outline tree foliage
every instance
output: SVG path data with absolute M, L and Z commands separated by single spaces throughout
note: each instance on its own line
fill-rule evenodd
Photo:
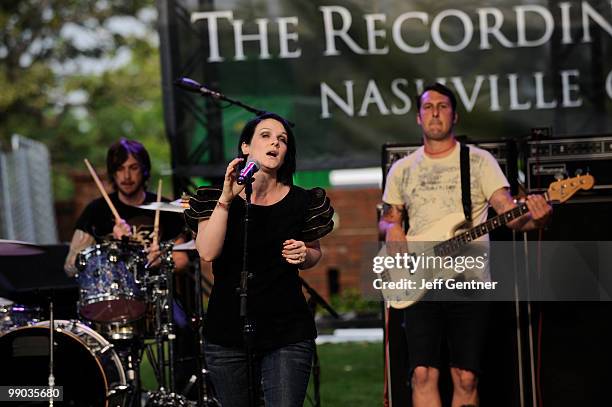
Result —
M 70 197 L 69 172 L 83 170 L 82 159 L 86 157 L 99 168 L 103 168 L 107 146 L 121 137 L 134 138 L 143 142 L 151 154 L 155 173 L 169 163 L 169 148 L 165 139 L 162 114 L 159 57 L 155 27 L 156 15 L 152 0 L 24 0 L 2 2 L 0 8 L 0 141 L 5 146 L 11 134 L 18 134 L 44 142 L 50 149 L 53 164 L 56 198 L 63 199 Z

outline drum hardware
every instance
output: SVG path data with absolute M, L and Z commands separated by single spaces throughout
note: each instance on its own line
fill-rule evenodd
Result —
M 89 323 L 92 328 L 110 340 L 117 342 L 133 341 L 134 340 L 143 339 L 152 335 L 149 331 L 147 324 L 149 316 L 145 315 L 141 319 L 132 322 L 126 321 L 107 323 Z
M 176 337 L 174 333 L 173 300 L 174 301 L 172 272 L 175 268 L 172 256 L 173 242 L 160 242 L 160 272 L 156 279 L 150 279 L 154 285 L 151 290 L 154 294 L 152 299 L 155 311 L 155 343 L 146 345 L 146 351 L 154 371 L 158 384 L 158 389 L 148 394 L 147 406 L 186 406 L 190 404 L 183 395 L 175 393 L 175 362 L 174 341 Z M 153 357 L 152 346 L 157 348 L 157 357 Z M 166 367 L 169 371 L 166 376 Z
M 143 345 L 140 339 L 128 342 L 122 341 L 117 343 L 115 350 L 119 356 L 125 371 L 126 381 L 128 386 L 126 390 L 127 399 L 124 405 L 126 407 L 138 407 L 142 406 L 141 395 L 140 370 L 140 364 L 142 357 L 142 351 Z
M 50 298 L 49 305 L 49 312 L 50 316 L 49 323 L 49 353 L 50 357 L 49 366 L 49 370 L 48 385 L 51 391 L 51 394 L 53 394 L 53 390 L 55 383 L 55 378 L 53 373 L 54 361 L 53 355 L 54 353 L 54 338 L 53 340 L 54 323 L 53 302 Z M 49 399 L 49 406 L 53 407 L 53 395 Z
M 128 380 L 133 381 L 136 379 L 136 376 L 134 368 L 134 364 L 132 359 L 132 355 L 128 354 L 126 361 L 127 368 L 128 368 L 126 372 Z
M 101 349 L 96 352 L 101 355 L 108 351 L 113 349 L 113 344 L 109 343 L 108 345 Z
M 219 401 L 213 396 L 209 386 L 208 377 L 209 371 L 206 367 L 206 362 L 204 350 L 204 346 L 205 342 L 203 332 L 203 322 L 204 320 L 202 298 L 202 280 L 204 277 L 201 272 L 200 258 L 197 252 L 193 262 L 194 266 L 195 288 L 195 310 L 196 314 L 192 317 L 192 323 L 196 329 L 198 342 L 197 344 L 196 359 L 197 377 L 193 374 L 182 393 L 187 394 L 195 382 L 195 380 L 199 380 L 198 393 L 198 406 L 202 406 L 207 407 L 220 405 Z M 192 240 L 194 249 L 195 252 L 195 241 Z
M 199 378 L 195 375 L 191 375 L 187 383 L 184 387 L 181 393 L 182 394 L 188 394 L 196 383 L 198 379 Z
M 195 239 L 190 241 L 173 246 L 172 251 L 182 251 L 189 252 L 190 258 L 190 263 L 193 267 L 194 276 L 193 277 L 194 297 L 195 301 L 194 306 L 195 310 L 190 319 L 192 329 L 196 331 L 197 344 L 195 357 L 196 363 L 196 373 L 192 375 L 182 390 L 181 394 L 185 395 L 189 393 L 194 385 L 198 384 L 197 391 L 198 406 L 220 406 L 219 401 L 213 396 L 211 387 L 208 380 L 209 371 L 206 367 L 206 363 L 204 349 L 203 320 L 204 322 L 202 298 L 203 281 L 212 287 L 212 285 L 201 272 L 200 262 L 200 258 L 196 251 Z M 211 293 L 204 287 L 207 296 Z
M 0 305 L 0 334 L 7 332 L 12 329 L 18 327 L 31 325 L 40 322 L 42 319 L 42 311 L 41 307 L 35 306 L 30 306 L 19 304 L 14 304 L 9 301 L 5 301 L 4 305 Z
M 169 392 L 165 388 L 160 388 L 157 392 L 150 393 L 146 403 L 146 407 L 169 406 L 192 406 L 195 404 L 193 402 L 189 401 L 183 396 L 175 393 Z
M 124 385 L 119 385 L 121 386 L 116 386 L 116 387 L 112 389 L 107 392 L 107 399 L 109 399 L 116 395 L 120 394 L 118 393 L 127 392 L 130 388 L 130 386 Z
M 32 243 L 14 240 L 10 240 L 0 239 L 0 256 L 24 256 L 39 255 L 45 253 L 44 249 L 37 245 Z

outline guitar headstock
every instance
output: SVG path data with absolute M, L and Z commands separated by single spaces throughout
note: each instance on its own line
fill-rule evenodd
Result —
M 549 201 L 557 201 L 561 203 L 565 202 L 580 190 L 588 190 L 592 188 L 595 182 L 594 177 L 589 174 L 584 175 L 580 175 L 570 178 L 564 179 L 551 183 L 547 192 Z

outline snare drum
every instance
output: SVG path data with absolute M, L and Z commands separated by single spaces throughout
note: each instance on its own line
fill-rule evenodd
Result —
M 56 320 L 54 335 L 54 368 L 55 386 L 63 386 L 63 401 L 59 405 L 76 406 L 101 406 L 106 407 L 126 405 L 128 389 L 125 373 L 118 356 L 111 344 L 99 334 L 83 324 L 75 321 Z M 0 385 L 25 386 L 46 386 L 48 382 L 49 368 L 49 321 L 44 321 L 32 326 L 16 328 L 0 336 L 0 374 Z
M 142 317 L 145 311 L 145 303 L 142 293 L 140 280 L 143 276 L 146 255 L 143 247 L 132 243 L 115 242 L 93 245 L 77 255 L 78 280 L 80 288 L 79 312 L 85 319 L 98 322 L 129 322 L 134 321 Z

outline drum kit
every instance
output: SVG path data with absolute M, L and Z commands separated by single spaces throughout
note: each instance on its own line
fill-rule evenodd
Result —
M 84 406 L 172 406 L 219 405 L 210 393 L 202 350 L 202 326 L 197 326 L 199 344 L 196 359 L 197 370 L 183 391 L 176 390 L 174 344 L 176 337 L 174 318 L 173 276 L 174 268 L 172 252 L 195 250 L 194 241 L 174 246 L 172 242 L 160 242 L 160 259 L 158 268 L 147 263 L 146 249 L 141 245 L 128 240 L 114 240 L 91 246 L 80 252 L 77 258 L 79 297 L 77 306 L 79 318 L 75 320 L 53 320 L 52 310 L 48 320 L 44 320 L 41 307 L 23 306 L 0 298 L 0 365 L 11 367 L 0 374 L 0 385 L 46 385 L 50 362 L 55 385 L 63 387 L 63 401 L 65 405 Z M 0 255 L 28 255 L 42 253 L 41 249 L 23 242 L 0 241 Z M 157 390 L 145 392 L 141 389 L 140 365 L 145 353 L 158 383 Z M 199 325 L 202 319 L 201 288 L 196 282 L 196 315 L 191 319 Z M 198 401 L 192 401 L 183 396 L 196 382 L 198 386 Z M 49 347 L 51 331 L 53 331 L 53 347 Z M 195 272 L 199 275 L 199 260 Z

